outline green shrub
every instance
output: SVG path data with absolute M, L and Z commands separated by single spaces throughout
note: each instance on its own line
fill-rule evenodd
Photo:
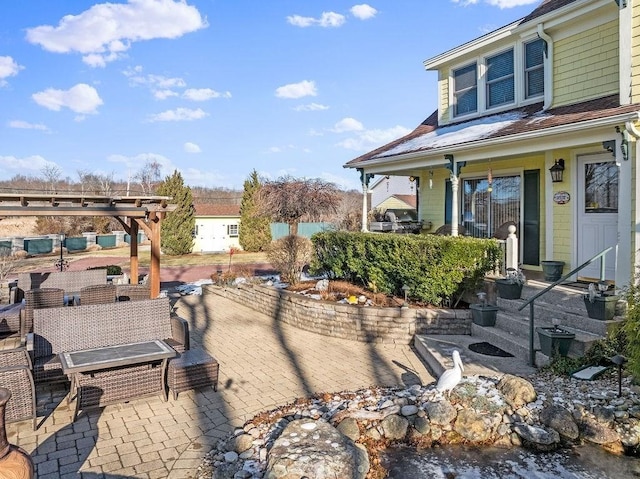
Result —
M 626 317 L 622 327 L 625 336 L 626 346 L 626 355 L 628 360 L 627 369 L 633 375 L 636 382 L 640 380 L 640 287 L 637 282 L 628 287 L 625 296 L 627 303 L 627 308 Z
M 314 272 L 327 274 L 329 278 L 340 279 L 388 294 L 403 295 L 402 285 L 409 286 L 408 297 L 434 305 L 455 305 L 465 292 L 478 290 L 486 273 L 493 270 L 501 255 L 501 249 L 496 241 L 476 238 L 427 235 L 406 235 L 340 232 L 324 232 L 313 235 L 311 239 L 314 245 L 314 257 L 311 265 Z
M 91 267 L 87 268 L 87 270 L 100 269 L 106 269 L 107 271 L 107 275 L 120 275 L 122 274 L 122 270 L 121 266 L 117 265 L 109 265 L 105 266 L 101 266 Z

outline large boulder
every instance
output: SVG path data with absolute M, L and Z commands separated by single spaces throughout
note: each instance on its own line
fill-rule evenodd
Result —
M 557 431 L 563 439 L 574 441 L 579 438 L 579 430 L 578 426 L 574 420 L 572 414 L 566 409 L 560 406 L 552 405 L 553 406 L 546 407 L 541 411 L 540 418 L 541 422 L 546 426 L 551 428 Z
M 456 420 L 454 424 L 454 430 L 463 437 L 469 441 L 477 443 L 489 440 L 492 436 L 496 428 L 500 423 L 500 416 L 479 413 L 473 410 L 468 410 L 464 409 L 458 412 Z
M 502 394 L 509 405 L 515 409 L 517 409 L 528 403 L 535 401 L 537 397 L 537 395 L 533 386 L 530 382 L 525 379 L 509 374 L 503 376 L 496 387 Z
M 427 414 L 432 424 L 441 425 L 447 425 L 457 417 L 457 411 L 453 405 L 449 401 L 443 400 L 444 401 L 433 402 L 429 402 L 424 405 Z
M 522 423 L 514 426 L 514 432 L 519 436 L 522 441 L 523 445 L 535 450 L 543 452 L 554 450 L 559 446 L 560 440 L 559 433 L 553 429 L 547 429 Z
M 364 479 L 369 469 L 369 463 L 368 456 L 365 450 L 356 446 L 353 442 L 324 420 L 300 419 L 289 423 L 275 442 L 268 454 L 266 474 L 266 479 L 299 479 L 303 477 L 318 479 L 328 479 L 343 478 Z

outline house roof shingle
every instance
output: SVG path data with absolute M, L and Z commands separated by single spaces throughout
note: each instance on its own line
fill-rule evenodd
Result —
M 195 211 L 197 216 L 240 216 L 240 205 L 218 204 L 194 204 Z
M 440 126 L 437 120 L 437 111 L 432 114 L 412 132 L 388 144 L 354 159 L 343 165 L 347 167 L 357 167 L 361 163 L 374 159 L 390 158 L 410 153 L 427 152 L 446 146 L 457 146 L 481 140 L 487 140 L 553 128 L 587 121 L 607 118 L 628 113 L 640 112 L 640 104 L 619 105 L 618 94 L 542 111 L 542 102 L 513 109 L 499 114 L 485 116 L 477 119 Z

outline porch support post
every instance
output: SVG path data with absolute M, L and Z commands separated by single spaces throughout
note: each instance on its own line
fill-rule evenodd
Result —
M 638 164 L 637 141 L 631 141 L 631 135 L 617 135 L 616 142 L 616 162 L 619 167 L 618 218 L 618 243 L 615 262 L 615 279 L 616 289 L 620 290 L 632 282 L 635 275 L 637 266 L 636 256 L 633 251 L 633 243 L 638 249 L 638 241 L 639 235 L 636 228 L 631 226 L 640 224 L 639 219 L 640 212 L 638 211 L 639 195 L 637 175 L 632 174 L 632 164 Z M 626 160 L 622 152 L 621 147 L 624 141 L 626 148 Z M 636 203 L 634 209 L 628 198 L 634 198 Z M 636 181 L 635 189 L 633 183 L 635 175 Z M 632 265 L 636 265 L 634 269 Z
M 458 197 L 459 181 L 458 177 L 453 171 L 450 176 L 451 185 L 452 189 L 451 220 L 451 236 L 458 236 L 459 212 Z
M 363 169 L 357 169 L 360 173 L 360 177 L 362 186 L 363 193 L 362 208 L 362 217 L 361 232 L 368 232 L 368 211 L 367 198 L 369 181 L 375 175 L 365 173 Z
M 518 269 L 519 264 L 518 255 L 518 239 L 515 233 L 517 228 L 511 224 L 508 228 L 508 235 L 506 241 L 506 268 L 511 268 Z

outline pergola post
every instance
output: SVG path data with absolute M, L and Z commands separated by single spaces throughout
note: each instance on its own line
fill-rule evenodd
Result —
M 130 278 L 131 284 L 138 284 L 139 273 L 138 270 L 139 263 L 138 252 L 138 223 L 134 220 L 130 218 L 129 221 L 130 247 Z
M 160 258 L 161 250 L 160 246 L 161 232 L 161 214 L 152 213 L 149 218 L 149 221 L 151 229 L 151 251 L 149 280 L 151 298 L 158 298 L 160 291 Z

